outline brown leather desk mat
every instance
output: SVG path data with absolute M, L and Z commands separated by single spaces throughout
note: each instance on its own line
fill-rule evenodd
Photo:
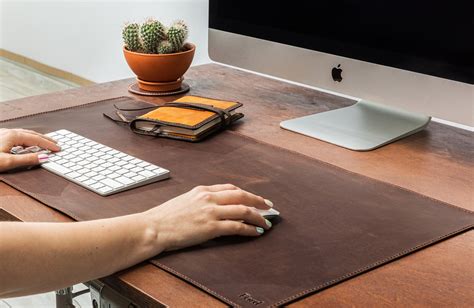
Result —
M 260 238 L 253 239 L 232 237 L 217 239 L 196 247 L 159 256 L 150 262 L 197 286 L 229 304 L 239 306 L 262 306 L 281 305 L 308 294 L 313 293 L 463 231 L 473 228 L 474 218 L 473 213 L 404 189 L 343 170 L 299 154 L 261 143 L 232 132 L 224 132 L 198 144 L 135 135 L 127 129 L 103 118 L 102 113 L 111 110 L 114 103 L 126 106 L 133 102 L 128 97 L 2 122 L 1 127 L 22 127 L 44 132 L 65 128 L 171 170 L 171 179 L 104 198 L 42 169 L 1 175 L 4 181 L 40 201 L 78 220 L 86 220 L 127 214 L 145 210 L 188 190 L 199 184 L 231 183 L 271 199 L 283 215 L 273 229 Z
M 1 208 L 0 209 L 0 222 L 5 221 L 20 221 L 20 219 L 19 219 L 10 213 Z

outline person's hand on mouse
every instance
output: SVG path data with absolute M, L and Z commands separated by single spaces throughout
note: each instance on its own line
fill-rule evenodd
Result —
M 55 140 L 49 137 L 33 131 L 24 129 L 8 129 L 0 128 L 0 172 L 2 172 L 20 167 L 33 166 L 48 161 L 48 155 L 35 153 L 16 155 L 10 154 L 11 148 L 15 146 L 22 146 L 26 147 L 31 146 L 37 146 L 52 151 L 59 151 L 60 149 Z
M 227 235 L 259 236 L 271 227 L 271 223 L 260 215 L 255 208 L 268 210 L 272 205 L 271 201 L 238 188 L 230 183 L 210 186 L 199 186 L 186 193 L 168 201 L 161 205 L 143 213 L 152 230 L 156 234 L 159 250 L 174 250 L 201 243 L 214 238 Z

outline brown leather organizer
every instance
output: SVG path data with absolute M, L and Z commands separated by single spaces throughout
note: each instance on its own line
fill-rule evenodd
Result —
M 233 306 L 279 306 L 336 284 L 454 235 L 474 228 L 474 213 L 395 186 L 352 173 L 293 152 L 262 143 L 230 131 L 226 131 L 196 144 L 133 134 L 129 129 L 104 118 L 102 113 L 113 110 L 113 104 L 131 107 L 144 105 L 130 98 L 118 98 L 63 110 L 26 117 L 0 123 L 1 127 L 21 127 L 45 133 L 64 128 L 171 170 L 171 179 L 152 184 L 107 197 L 102 197 L 45 170 L 39 169 L 0 175 L 4 181 L 40 201 L 80 221 L 129 214 L 148 209 L 201 184 L 231 183 L 272 200 L 282 216 L 270 231 L 258 238 L 224 237 L 191 248 L 161 255 L 149 261 L 157 266 L 168 271 Z

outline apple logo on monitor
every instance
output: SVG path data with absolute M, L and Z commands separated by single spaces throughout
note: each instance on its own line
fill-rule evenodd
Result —
M 333 80 L 336 82 L 341 82 L 343 78 L 342 77 L 342 72 L 341 65 L 340 63 L 337 67 L 333 67 L 331 72 Z

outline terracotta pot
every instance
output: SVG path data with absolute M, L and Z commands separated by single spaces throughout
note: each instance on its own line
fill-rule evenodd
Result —
M 191 65 L 195 51 L 195 45 L 190 43 L 185 43 L 188 50 L 181 52 L 170 54 L 149 54 L 133 52 L 127 50 L 123 48 L 124 55 L 127 62 L 132 71 L 136 74 L 139 80 L 154 83 L 164 83 L 175 82 L 181 78 Z
M 139 88 L 145 91 L 156 92 L 171 92 L 180 88 L 184 77 L 182 77 L 177 80 L 173 82 L 166 82 L 162 83 L 156 82 L 149 82 L 141 80 L 138 77 L 137 80 Z

